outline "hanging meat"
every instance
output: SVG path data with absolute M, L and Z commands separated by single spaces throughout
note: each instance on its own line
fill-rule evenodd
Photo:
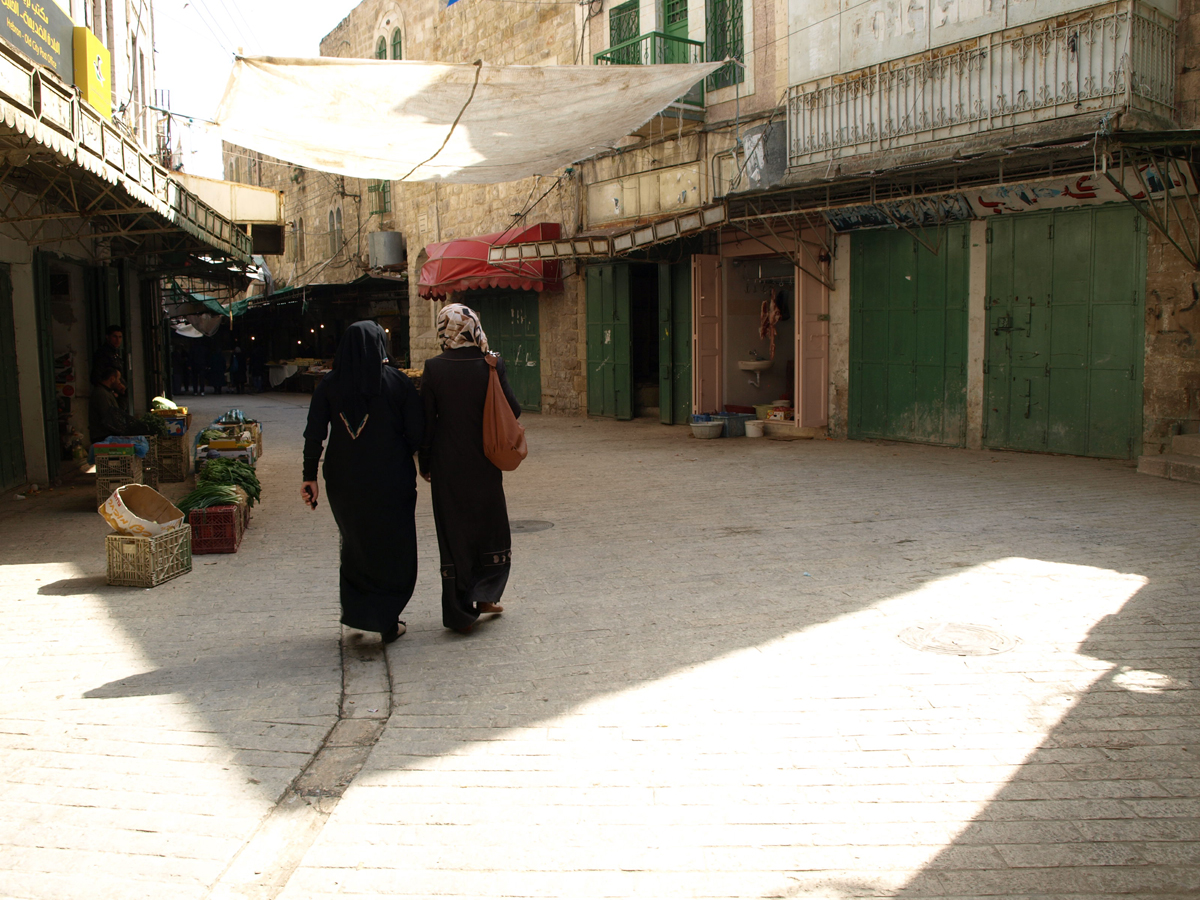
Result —
M 759 332 L 760 338 L 769 340 L 770 360 L 774 358 L 778 323 L 784 318 L 782 302 L 782 292 L 775 292 L 767 299 L 763 301 L 760 314 L 760 327 Z

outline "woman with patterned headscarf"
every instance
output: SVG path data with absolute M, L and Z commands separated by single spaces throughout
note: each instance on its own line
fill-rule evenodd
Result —
M 486 458 L 483 448 L 483 411 L 489 383 L 488 344 L 477 313 L 462 304 L 450 304 L 440 311 L 436 326 L 442 354 L 426 361 L 420 389 L 425 408 L 425 435 L 418 457 L 422 477 L 431 482 L 433 507 L 441 561 L 443 625 L 464 634 L 471 630 L 481 614 L 503 612 L 499 603 L 510 573 L 511 539 L 501 471 Z M 499 380 L 514 415 L 520 416 L 520 407 L 506 379 L 504 363 L 498 359 Z
M 324 467 L 326 495 L 341 536 L 340 573 L 341 624 L 351 628 L 379 633 L 388 644 L 406 631 L 398 617 L 413 594 L 417 573 L 417 549 L 415 523 L 416 471 L 413 458 L 423 435 L 424 417 L 418 393 L 406 375 L 388 366 L 385 331 L 375 322 L 365 321 L 352 324 L 339 343 L 333 369 L 313 392 L 305 434 L 302 498 L 315 510 L 319 495 L 317 472 L 324 442 L 329 438 Z

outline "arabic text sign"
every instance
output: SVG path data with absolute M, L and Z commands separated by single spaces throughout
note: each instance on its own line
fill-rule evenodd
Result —
M 74 80 L 73 47 L 74 22 L 52 0 L 0 0 L 0 37 L 24 56 L 36 63 L 51 68 L 65 81 L 71 84 Z
M 982 218 L 997 215 L 1120 201 L 1125 199 L 1104 175 L 1087 173 L 1083 175 L 1075 174 L 1032 182 L 990 187 L 968 194 L 968 199 L 975 215 Z M 1150 195 L 1161 197 L 1166 187 L 1159 172 L 1152 168 L 1143 168 L 1142 176 L 1150 190 Z M 1135 200 L 1145 199 L 1146 193 L 1136 177 L 1128 173 L 1124 182 L 1126 189 Z M 1172 172 L 1172 190 L 1180 189 L 1193 194 L 1196 188 L 1188 175 Z

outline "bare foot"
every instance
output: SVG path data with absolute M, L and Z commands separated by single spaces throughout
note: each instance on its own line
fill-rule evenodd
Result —
M 485 603 L 479 603 L 477 609 L 480 614 L 485 614 L 489 613 L 494 614 L 499 614 L 503 612 L 503 605 L 487 602 Z

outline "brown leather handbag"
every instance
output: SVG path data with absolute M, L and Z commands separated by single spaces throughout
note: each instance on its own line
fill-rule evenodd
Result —
M 524 429 L 513 413 L 501 386 L 497 367 L 498 357 L 489 353 L 484 355 L 489 367 L 489 381 L 483 415 L 483 444 L 485 455 L 495 466 L 503 471 L 515 470 L 528 453 Z

